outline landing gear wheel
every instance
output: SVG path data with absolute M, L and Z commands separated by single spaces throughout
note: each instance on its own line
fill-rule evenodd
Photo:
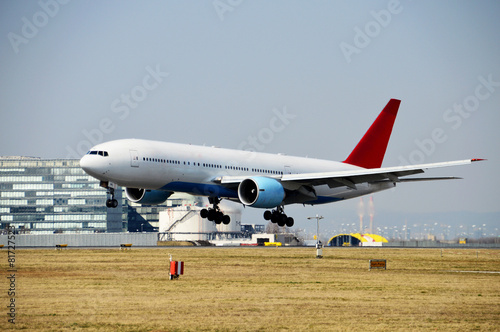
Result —
M 106 204 L 107 207 L 110 208 L 116 208 L 118 205 L 118 201 L 115 199 L 107 199 Z
M 216 219 L 216 213 L 217 213 L 214 209 L 210 209 L 209 208 L 208 213 L 207 219 L 210 221 L 215 221 Z
M 221 224 L 221 223 L 223 220 L 224 214 L 222 212 L 218 211 L 219 212 L 216 212 L 215 216 L 215 220 L 214 220 L 216 224 Z
M 287 217 L 285 214 L 280 214 L 278 220 L 278 226 L 282 227 L 286 225 L 286 221 Z
M 118 202 L 114 197 L 115 188 L 112 186 L 107 182 L 101 182 L 101 187 L 103 187 L 107 189 L 107 194 L 111 196 L 111 197 L 106 200 L 106 207 L 109 208 L 114 208 L 118 207 Z
M 230 223 L 230 217 L 224 214 L 220 209 L 218 205 L 219 204 L 221 200 L 217 197 L 209 197 L 209 202 L 214 205 L 213 206 L 212 208 L 206 209 L 202 209 L 200 212 L 200 217 L 204 219 L 208 219 L 210 221 L 214 221 L 216 225 L 217 224 L 221 224 L 222 223 L 226 224 L 226 225 Z
M 264 219 L 267 220 L 271 220 L 272 223 L 276 223 L 281 227 L 286 226 L 291 228 L 294 224 L 294 219 L 286 215 L 283 210 L 283 206 L 278 206 L 275 210 L 271 211 L 265 211 L 264 214 Z

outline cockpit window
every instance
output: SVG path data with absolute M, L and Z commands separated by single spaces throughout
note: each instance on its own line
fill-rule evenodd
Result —
M 94 155 L 99 155 L 104 157 L 108 157 L 109 155 L 107 151 L 98 151 L 92 150 L 94 151 L 88 151 L 87 154 Z

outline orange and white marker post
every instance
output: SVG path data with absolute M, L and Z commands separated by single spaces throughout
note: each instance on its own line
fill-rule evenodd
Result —
M 183 275 L 184 271 L 184 262 L 180 261 L 173 261 L 172 259 L 172 255 L 170 255 L 170 263 L 169 278 L 170 280 L 177 279 L 178 279 L 180 275 Z

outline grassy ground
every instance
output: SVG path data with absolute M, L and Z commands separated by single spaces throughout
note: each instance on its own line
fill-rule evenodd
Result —
M 459 271 L 500 271 L 500 250 L 462 250 L 442 249 L 403 249 L 325 248 L 323 259 L 315 259 L 315 248 L 178 248 L 134 249 L 126 251 L 116 249 L 86 250 L 16 250 L 16 329 L 39 330 L 192 331 L 291 330 L 295 331 L 354 330 L 439 330 L 458 331 L 481 330 L 485 331 L 500 330 L 500 273 L 456 272 Z M 0 253 L 1 278 L 0 285 L 1 316 L 0 331 L 14 328 L 7 320 L 8 305 L 7 252 L 4 248 Z M 177 280 L 168 280 L 168 253 L 176 260 L 185 261 L 185 274 Z M 387 259 L 388 269 L 368 271 L 368 259 Z

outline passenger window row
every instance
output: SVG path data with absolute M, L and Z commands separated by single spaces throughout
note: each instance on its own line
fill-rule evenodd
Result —
M 258 169 L 252 169 L 252 172 L 255 172 L 269 174 L 281 175 L 284 173 L 281 171 L 272 170 Z
M 155 158 L 151 158 L 143 157 L 143 161 L 152 162 L 164 163 L 175 164 L 180 164 L 180 161 L 172 160 L 161 159 Z
M 143 157 L 143 161 L 150 162 L 166 163 L 171 164 L 175 164 L 180 165 L 182 161 L 155 158 Z M 191 164 L 194 166 L 199 166 L 211 168 L 215 168 L 222 169 L 222 165 L 214 164 L 203 163 L 203 164 L 192 162 L 194 163 L 184 161 L 183 164 L 186 165 L 191 166 Z M 259 169 L 252 168 L 251 171 L 256 173 L 260 173 L 278 175 L 283 175 L 282 171 L 273 170 Z M 233 166 L 224 166 L 225 169 L 228 170 L 249 171 L 250 169 L 245 167 Z

